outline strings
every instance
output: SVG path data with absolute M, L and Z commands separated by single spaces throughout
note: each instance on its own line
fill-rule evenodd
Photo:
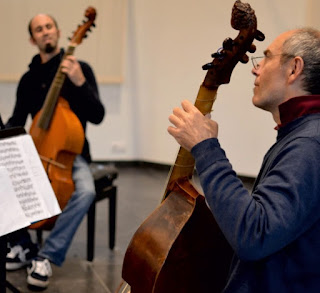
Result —
M 130 287 L 128 283 L 127 283 L 123 280 L 122 280 L 119 285 L 116 291 L 116 293 L 130 293 L 131 291 L 130 292 Z

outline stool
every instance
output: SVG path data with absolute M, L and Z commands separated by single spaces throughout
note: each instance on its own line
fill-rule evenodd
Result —
M 95 200 L 92 203 L 87 213 L 87 260 L 92 261 L 94 257 L 95 231 L 95 219 L 96 203 L 108 197 L 109 201 L 109 248 L 113 249 L 115 245 L 115 238 L 116 216 L 116 207 L 117 187 L 113 184 L 113 180 L 117 178 L 118 174 L 117 170 L 114 166 L 92 163 L 90 166 L 91 171 L 94 179 L 96 194 Z M 37 241 L 40 245 L 42 242 L 42 229 L 37 229 L 36 232 L 37 237 Z
M 109 200 L 109 248 L 113 249 L 115 245 L 115 239 L 116 217 L 116 205 L 117 187 L 113 183 L 114 179 L 116 179 L 118 175 L 117 169 L 114 166 L 92 163 L 90 166 L 90 167 L 95 183 L 96 197 L 94 201 L 90 207 L 87 216 L 87 260 L 92 261 L 94 257 L 95 231 L 95 217 L 96 203 L 101 200 L 108 198 Z

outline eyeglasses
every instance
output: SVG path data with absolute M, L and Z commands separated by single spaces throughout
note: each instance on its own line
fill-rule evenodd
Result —
M 251 57 L 252 63 L 255 70 L 258 70 L 260 61 L 260 59 L 267 58 L 271 58 L 277 56 L 285 56 L 290 58 L 291 57 L 295 57 L 294 55 L 283 53 L 280 54 L 268 55 L 255 57 Z
M 253 66 L 256 71 L 257 69 L 258 71 L 260 60 L 266 57 L 264 56 L 260 56 L 256 57 L 251 57 L 251 59 Z

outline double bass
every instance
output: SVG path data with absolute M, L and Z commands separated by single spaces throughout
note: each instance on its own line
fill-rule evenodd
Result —
M 70 108 L 69 103 L 64 98 L 60 96 L 60 92 L 66 78 L 66 74 L 61 71 L 61 62 L 47 94 L 42 108 L 36 115 L 33 120 L 29 132 L 33 140 L 51 184 L 61 209 L 65 207 L 74 190 L 74 184 L 72 178 L 72 170 L 73 162 L 77 154 L 81 154 L 84 143 L 85 137 L 83 128 L 78 118 Z M 77 45 L 81 44 L 83 38 L 87 36 L 86 34 L 94 24 L 96 16 L 96 10 L 92 7 L 88 7 L 85 12 L 85 17 L 88 19 L 78 26 L 62 59 L 69 55 L 73 54 Z M 52 229 L 57 216 L 31 224 L 28 228 L 35 229 Z
M 119 287 L 117 292 L 146 293 L 194 293 L 221 292 L 226 283 L 233 251 L 216 222 L 203 197 L 192 182 L 195 162 L 190 152 L 180 147 L 176 161 L 170 171 L 166 188 L 161 203 L 156 209 L 141 225 L 132 237 L 125 254 L 122 270 L 123 283 Z M 212 55 L 213 61 L 203 66 L 207 72 L 204 80 L 200 87 L 196 100 L 195 105 L 204 115 L 210 113 L 220 85 L 229 83 L 232 72 L 238 62 L 247 63 L 249 59 L 246 52 L 254 53 L 256 49 L 253 40 L 264 41 L 264 34 L 257 29 L 257 21 L 254 11 L 249 5 L 237 0 L 234 4 L 232 11 L 231 26 L 240 32 L 235 39 L 228 38 L 224 40 L 222 48 Z

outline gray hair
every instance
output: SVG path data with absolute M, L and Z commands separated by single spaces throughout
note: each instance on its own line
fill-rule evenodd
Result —
M 303 28 L 299 29 L 283 43 L 283 56 L 281 61 L 283 62 L 287 61 L 290 57 L 295 56 L 300 56 L 304 60 L 303 79 L 303 89 L 312 94 L 320 94 L 320 31 L 312 28 Z

